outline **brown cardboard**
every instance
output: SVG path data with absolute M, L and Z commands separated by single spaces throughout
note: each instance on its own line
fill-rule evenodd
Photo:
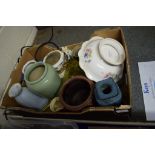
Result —
M 119 41 L 124 46 L 126 54 L 126 58 L 124 71 L 124 75 L 120 83 L 123 95 L 123 100 L 121 106 L 117 107 L 112 106 L 102 107 L 89 107 L 79 112 L 71 112 L 67 111 L 63 112 L 58 112 L 54 113 L 48 110 L 44 112 L 39 112 L 28 108 L 22 107 L 13 99 L 8 97 L 8 91 L 11 85 L 21 80 L 21 73 L 23 65 L 28 61 L 32 59 L 33 59 L 34 54 L 37 47 L 37 46 L 30 48 L 26 50 L 25 51 L 18 64 L 17 65 L 15 70 L 13 70 L 10 76 L 11 81 L 3 99 L 1 107 L 4 108 L 6 107 L 10 109 L 10 110 L 19 111 L 23 112 L 22 111 L 35 114 L 40 114 L 40 115 L 44 114 L 45 115 L 47 114 L 52 116 L 54 114 L 60 115 L 58 114 L 65 115 L 80 115 L 93 112 L 116 112 L 120 113 L 123 112 L 127 112 L 131 109 L 130 90 L 131 92 L 130 87 L 131 82 L 130 79 L 130 74 L 129 70 L 130 70 L 128 54 L 127 47 L 125 41 L 125 40 L 122 29 L 120 28 L 116 28 L 112 29 L 103 29 L 95 31 L 92 35 L 93 36 L 100 36 L 106 38 L 113 38 Z M 41 52 L 38 52 L 37 57 L 39 59 L 43 59 L 44 56 L 53 49 L 54 48 L 52 48 L 48 46 L 44 46 L 41 50 Z M 69 45 L 67 47 L 70 49 L 72 49 L 76 47 L 77 46 L 81 45 L 81 43 L 77 44 Z

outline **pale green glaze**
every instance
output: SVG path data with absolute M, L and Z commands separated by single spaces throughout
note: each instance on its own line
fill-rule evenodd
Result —
M 33 64 L 29 67 L 28 68 L 25 72 L 24 77 L 24 79 L 28 88 L 33 92 L 38 95 L 43 96 L 49 98 L 53 98 L 56 94 L 59 89 L 61 82 L 61 80 L 58 74 L 52 66 L 48 64 L 40 62 L 37 62 Z M 29 76 L 32 71 L 33 70 L 38 67 L 44 65 L 45 69 L 44 72 L 40 78 L 34 81 L 29 81 Z

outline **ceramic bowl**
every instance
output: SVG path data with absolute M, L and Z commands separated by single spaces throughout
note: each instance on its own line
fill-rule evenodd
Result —
M 62 67 L 63 65 L 65 60 L 63 59 L 65 59 L 64 54 L 64 53 L 58 50 L 55 50 L 51 52 L 46 55 L 43 60 L 44 63 L 47 63 L 53 66 L 53 68 L 55 68 L 58 72 Z
M 92 80 L 96 82 L 100 81 L 109 77 L 112 77 L 116 83 L 122 77 L 124 65 L 123 63 L 124 61 L 124 56 L 122 60 L 120 61 L 116 61 L 115 56 L 117 52 L 114 50 L 119 48 L 115 45 L 108 43 L 111 45 L 107 46 L 107 44 L 103 41 L 107 39 L 105 39 L 101 37 L 94 37 L 89 40 L 83 43 L 81 49 L 80 49 L 78 54 L 79 58 L 79 64 L 81 68 L 82 69 L 83 69 L 87 77 Z M 114 60 L 110 62 L 116 62 L 118 63 L 117 65 L 111 64 L 109 62 L 109 57 L 113 58 Z M 121 53 L 122 53 L 125 55 L 124 49 Z M 118 45 L 118 41 L 115 40 L 117 43 Z M 113 55 L 111 56 L 107 54 L 109 54 Z M 114 46 L 114 48 L 110 47 L 113 46 Z M 105 52 L 106 54 L 102 54 Z M 114 54 L 112 53 L 115 52 Z M 110 49 L 110 53 L 109 51 Z M 105 46 L 107 47 L 104 47 Z

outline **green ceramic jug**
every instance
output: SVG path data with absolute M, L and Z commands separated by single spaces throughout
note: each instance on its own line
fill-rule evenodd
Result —
M 37 62 L 29 66 L 26 70 L 24 74 L 24 79 L 28 88 L 29 89 L 34 93 L 37 95 L 46 97 L 51 99 L 51 98 L 55 97 L 56 94 L 59 89 L 61 82 L 61 80 L 58 74 L 52 66 L 48 64 L 41 62 Z

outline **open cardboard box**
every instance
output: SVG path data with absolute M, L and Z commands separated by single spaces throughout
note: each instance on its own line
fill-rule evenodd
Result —
M 128 52 L 125 40 L 122 29 L 119 26 L 118 28 L 108 29 L 103 29 L 95 31 L 92 35 L 93 36 L 100 36 L 106 38 L 113 38 L 119 41 L 124 47 L 126 54 L 126 59 L 125 64 L 123 77 L 121 81 L 120 80 L 119 85 L 122 91 L 123 97 L 122 103 L 119 107 L 111 106 L 101 107 L 97 106 L 89 107 L 78 112 L 68 112 L 70 111 L 62 112 L 58 112 L 54 113 L 50 111 L 46 111 L 42 112 L 27 108 L 21 106 L 13 99 L 8 96 L 8 91 L 12 84 L 16 83 L 21 81 L 21 75 L 23 65 L 28 61 L 32 59 L 33 59 L 35 51 L 37 47 L 37 46 L 31 47 L 33 48 L 26 49 L 18 64 L 16 65 L 15 69 L 11 73 L 9 82 L 3 97 L 1 101 L 1 108 L 6 108 L 14 112 L 15 113 L 19 113 L 21 114 L 26 113 L 35 116 L 40 117 L 49 116 L 47 117 L 64 118 L 66 115 L 68 119 L 70 116 L 89 115 L 92 113 L 91 118 L 95 115 L 101 113 L 120 113 L 127 113 L 130 111 L 131 107 L 130 90 L 131 92 L 130 86 L 131 80 L 130 82 L 130 77 Z M 44 46 L 41 50 L 42 51 L 38 52 L 37 57 L 39 59 L 43 59 L 44 56 L 49 52 L 54 49 L 48 46 Z M 78 44 L 68 45 L 67 47 L 71 50 L 77 46 L 81 45 L 80 43 Z

